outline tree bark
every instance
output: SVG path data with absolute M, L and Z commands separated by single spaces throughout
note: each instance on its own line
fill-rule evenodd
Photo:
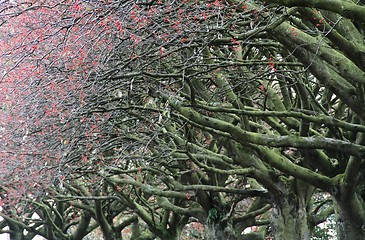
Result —
M 365 214 L 364 210 L 359 208 L 354 201 L 340 202 L 337 199 L 337 203 L 333 203 L 338 206 L 336 206 L 336 220 L 337 240 L 360 240 L 365 239 L 365 226 L 363 221 L 356 216 L 364 216 Z M 352 213 L 356 210 L 356 215 Z M 354 198 L 356 198 L 356 194 L 355 196 Z
M 217 223 L 207 221 L 207 222 L 205 225 L 206 240 L 222 240 L 220 239 L 228 240 L 234 240 L 236 239 L 235 234 L 232 228 L 231 228 L 225 223 L 219 222 L 215 222 Z
M 286 203 L 281 204 L 283 205 L 275 207 L 273 210 L 272 217 L 273 215 L 273 228 L 275 239 L 290 240 L 310 240 L 311 232 L 308 225 L 307 218 L 306 209 L 298 209 L 294 206 Z
M 337 239 L 340 240 L 363 240 L 365 236 L 365 232 L 363 227 L 353 223 L 352 221 L 346 218 L 345 214 L 340 214 L 337 219 Z
M 293 183 L 287 183 L 286 190 L 281 196 L 276 195 L 274 202 L 274 206 L 272 212 L 273 229 L 274 239 L 289 240 L 311 240 L 312 231 L 309 225 L 307 208 L 310 197 L 313 189 L 307 184 L 301 181 L 297 181 Z M 295 189 L 291 189 L 294 187 L 295 185 Z

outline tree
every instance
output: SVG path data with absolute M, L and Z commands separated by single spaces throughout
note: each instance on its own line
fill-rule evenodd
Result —
M 4 7 L 4 22 L 30 15 L 42 20 L 39 28 L 53 33 L 35 44 L 39 61 L 29 58 L 36 34 L 33 29 L 22 35 L 8 36 L 12 39 L 21 39 L 27 49 L 4 45 L 5 50 L 11 49 L 9 60 L 3 64 L 10 68 L 4 79 L 14 79 L 13 74 L 19 74 L 19 79 L 35 74 L 34 65 L 41 76 L 38 86 L 49 86 L 49 91 L 57 96 L 56 100 L 50 100 L 47 91 L 30 88 L 32 81 L 12 81 L 11 89 L 30 89 L 23 96 L 16 91 L 10 91 L 18 101 L 11 109 L 21 114 L 28 128 L 20 128 L 17 121 L 6 120 L 7 130 L 31 129 L 26 144 L 10 144 L 16 153 L 22 146 L 28 150 L 44 142 L 43 149 L 58 152 L 56 159 L 29 156 L 29 161 L 45 162 L 58 171 L 56 179 L 43 181 L 49 185 L 41 201 L 63 204 L 69 209 L 83 209 L 79 225 L 89 219 L 87 232 L 99 225 L 106 239 L 118 238 L 126 226 L 133 224 L 133 239 L 147 239 L 157 237 L 164 239 L 177 239 L 188 224 L 195 221 L 204 224 L 207 239 L 246 239 L 243 230 L 252 226 L 259 227 L 258 239 L 272 236 L 276 239 L 310 239 L 314 227 L 335 213 L 338 239 L 362 239 L 364 234 L 363 166 L 364 74 L 363 53 L 364 7 L 351 1 L 275 1 L 270 2 L 252 1 L 180 1 L 145 1 L 65 2 L 43 5 L 37 2 Z M 45 56 L 57 56 L 61 49 L 68 49 L 61 61 L 49 61 Z M 5 133 L 20 143 L 25 133 Z M 45 114 L 50 104 L 56 104 L 52 115 Z M 63 238 L 71 237 L 67 227 L 63 227 Z M 90 50 L 78 55 L 70 54 L 79 49 Z M 125 214 L 130 218 L 120 222 L 115 220 Z M 50 225 L 57 226 L 57 218 L 53 218 Z M 53 209 L 55 217 L 61 210 Z M 36 20 L 25 18 L 29 24 Z M 9 195 L 10 187 L 4 189 Z

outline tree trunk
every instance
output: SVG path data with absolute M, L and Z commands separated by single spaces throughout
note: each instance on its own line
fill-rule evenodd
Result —
M 223 240 L 221 239 L 228 240 L 235 240 L 235 234 L 232 228 L 225 223 L 220 222 L 213 222 L 207 221 L 207 223 L 205 225 L 205 231 L 206 239 L 209 240 Z
M 364 229 L 356 224 L 353 223 L 341 214 L 341 215 L 338 216 L 337 221 L 337 239 L 340 240 L 361 240 L 365 239 L 365 229 Z
M 9 230 L 11 231 L 10 235 L 10 239 L 13 240 L 23 240 L 25 239 L 24 234 L 23 235 L 24 230 L 23 228 L 15 224 L 9 224 L 8 227 L 9 225 Z
M 272 210 L 272 222 L 273 229 L 274 239 L 287 240 L 310 240 L 312 233 L 311 229 L 309 226 L 308 222 L 307 205 L 311 190 L 308 186 L 300 181 L 297 181 L 295 185 L 296 185 L 296 194 L 293 193 L 294 190 L 289 187 L 285 194 L 280 195 L 275 198 L 274 206 Z
M 311 236 L 311 232 L 308 225 L 307 218 L 307 214 L 305 209 L 299 209 L 292 205 L 284 203 L 279 206 L 277 206 L 272 210 L 273 226 L 273 230 L 275 238 L 273 239 L 290 240 L 310 240 Z
M 361 240 L 365 239 L 365 228 L 364 221 L 362 221 L 362 219 L 357 218 L 350 213 L 354 211 L 355 210 L 349 209 L 350 205 L 349 203 L 345 204 L 337 203 L 336 215 L 337 219 L 336 223 L 337 237 L 338 240 Z M 354 209 L 358 209 L 356 215 L 363 215 L 364 217 L 365 213 L 364 210 L 354 207 Z

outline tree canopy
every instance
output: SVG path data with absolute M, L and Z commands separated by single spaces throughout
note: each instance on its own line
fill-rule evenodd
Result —
M 337 224 L 333 229 L 338 239 L 363 239 L 365 235 L 364 121 L 365 49 L 364 41 L 365 8 L 360 1 L 321 0 L 313 1 L 285 0 L 257 1 L 252 0 L 178 1 L 121 1 L 35 0 L 31 1 L 1 1 L 0 6 L 0 62 L 3 72 L 0 87 L 1 110 L 0 213 L 0 233 L 9 233 L 12 239 L 32 239 L 37 235 L 50 239 L 85 239 L 99 231 L 105 239 L 299 239 L 330 239 L 331 234 L 318 224 L 327 222 Z

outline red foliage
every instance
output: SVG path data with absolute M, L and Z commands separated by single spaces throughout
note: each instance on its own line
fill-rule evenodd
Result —
M 113 17 L 102 19 L 102 11 L 91 3 L 76 1 L 61 2 L 57 1 L 20 1 L 16 4 L 5 4 L 1 10 L 0 17 L 3 23 L 0 29 L 0 65 L 3 70 L 0 85 L 1 115 L 0 138 L 1 142 L 0 155 L 2 159 L 0 166 L 0 179 L 3 183 L 3 187 L 7 190 L 7 196 L 13 199 L 26 196 L 28 192 L 37 193 L 59 178 L 61 164 L 64 158 L 63 154 L 70 144 L 70 121 L 75 121 L 72 118 L 85 102 L 86 91 L 93 91 L 92 87 L 86 90 L 87 82 L 91 75 L 103 67 L 103 52 L 110 50 L 111 35 L 116 31 L 121 32 L 122 26 Z M 92 123 L 81 130 L 90 135 L 99 132 L 95 124 L 99 120 L 87 119 Z M 107 27 L 114 23 L 114 28 L 108 31 Z M 104 5 L 106 12 L 109 5 Z

